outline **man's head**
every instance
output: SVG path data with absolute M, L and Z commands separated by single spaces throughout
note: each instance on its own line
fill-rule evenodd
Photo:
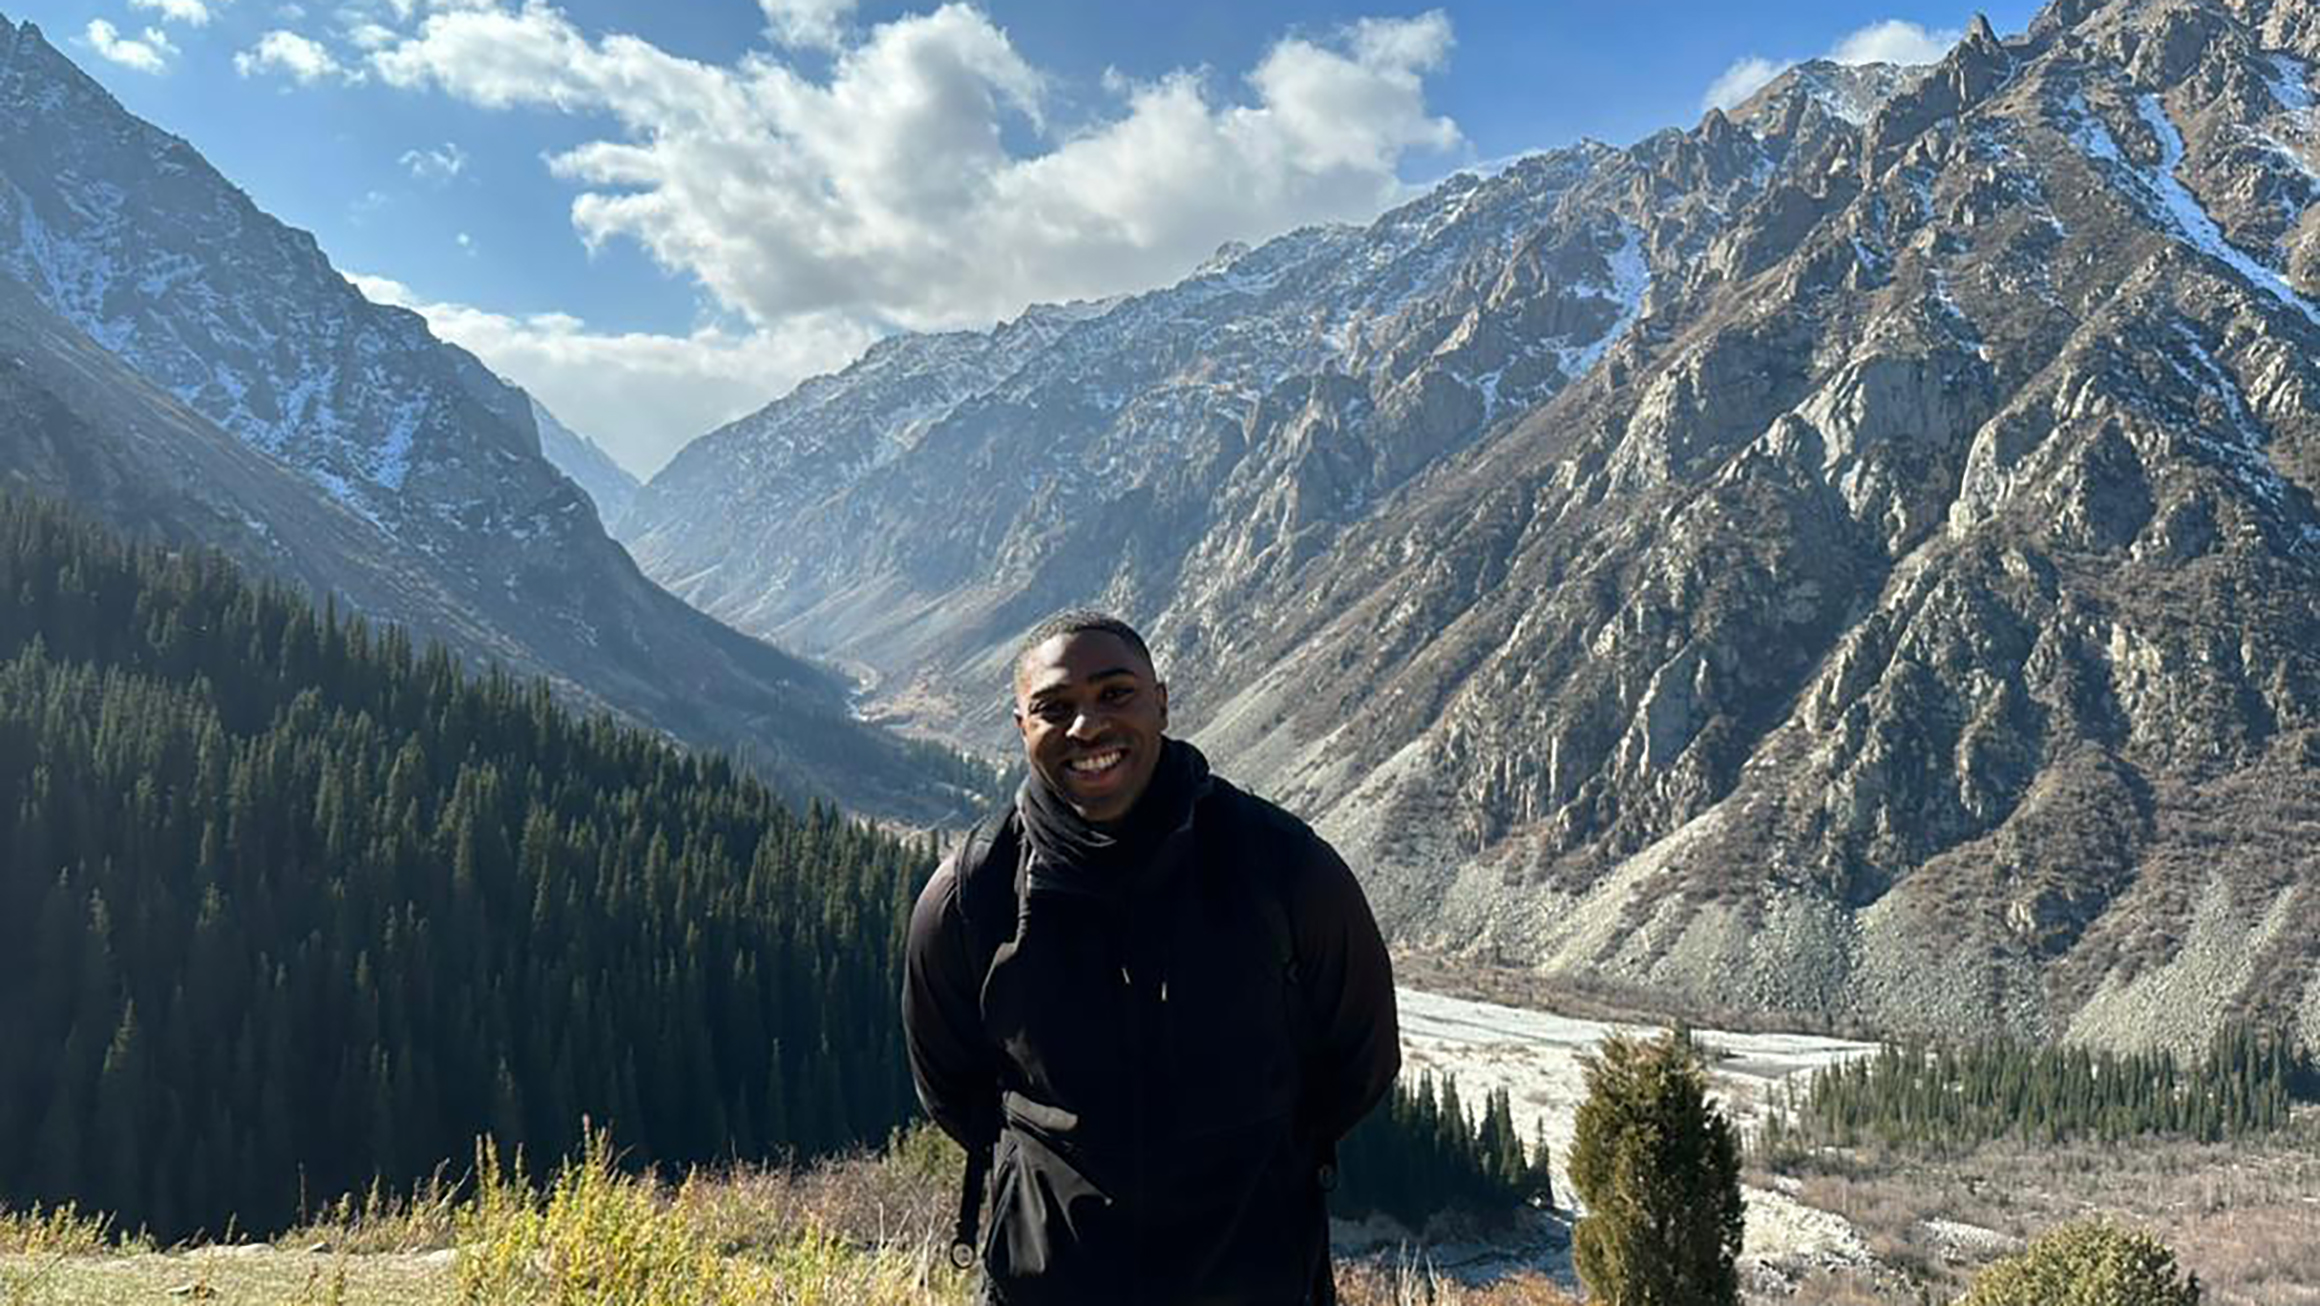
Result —
M 1132 627 L 1108 614 L 1085 610 L 1061 613 L 1039 624 L 1028 636 L 1015 661 L 1015 716 L 1030 767 L 1086 820 L 1113 822 L 1128 814 L 1148 786 L 1158 761 L 1167 720 L 1167 690 L 1158 678 L 1146 643 Z

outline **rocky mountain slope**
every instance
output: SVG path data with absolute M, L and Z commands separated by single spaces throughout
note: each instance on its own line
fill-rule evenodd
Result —
M 1682 998 L 1915 1028 L 2071 1033 L 2113 1042 L 2194 1041 L 2218 1014 L 2255 1009 L 2320 1033 L 2320 167 L 2316 0 L 2061 0 L 2012 40 L 1981 24 L 1929 70 L 1795 71 L 1738 111 L 1619 150 L 1589 143 L 1446 184 L 1365 229 L 1311 229 L 1220 258 L 1176 287 L 1110 304 L 1033 312 L 987 336 L 908 337 L 689 448 L 641 493 L 624 528 L 646 569 L 717 614 L 880 671 L 887 708 L 968 739 L 999 729 L 999 668 L 1023 624 L 1064 602 L 1104 601 L 1152 628 L 1186 726 L 1228 770 L 1313 816 L 1350 854 L 1399 935 Z
M 596 508 L 601 521 L 609 525 L 618 521 L 627 509 L 640 484 L 636 478 L 587 437 L 566 426 L 534 398 L 529 408 L 539 434 L 542 455 L 557 469 L 585 491 Z
M 133 117 L 27 24 L 0 23 L 0 337 L 12 346 L 0 362 L 0 451 L 6 480 L 69 494 L 123 525 L 216 545 L 482 658 L 548 677 L 577 700 L 605 706 L 691 742 L 734 750 L 792 792 L 838 797 L 854 808 L 923 820 L 955 814 L 961 801 L 923 750 L 853 720 L 842 679 L 705 618 L 646 579 L 603 530 L 587 496 L 544 458 L 530 398 L 431 335 L 417 314 L 371 304 L 333 270 L 311 237 L 266 216 L 183 142 Z

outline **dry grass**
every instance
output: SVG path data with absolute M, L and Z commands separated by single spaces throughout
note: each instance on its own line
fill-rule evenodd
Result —
M 213 1301 L 262 1306 L 966 1306 L 972 1285 L 942 1257 L 961 1158 L 937 1135 L 900 1137 L 886 1152 L 796 1170 L 738 1168 L 669 1184 L 621 1172 L 603 1140 L 540 1189 L 493 1178 L 462 1194 L 441 1181 L 402 1199 L 374 1193 L 342 1203 L 272 1244 L 158 1250 L 75 1211 L 0 1212 L 0 1306 L 105 1306 L 126 1302 Z M 2320 1119 L 2304 1119 L 2296 1131 L 2262 1146 L 1988 1147 L 1940 1159 L 1868 1150 L 1814 1155 L 1750 1177 L 1854 1223 L 1876 1261 L 1868 1266 L 1762 1266 L 1749 1296 L 1804 1306 L 1885 1306 L 1955 1298 L 1981 1267 L 2037 1232 L 2094 1213 L 2158 1235 L 2208 1288 L 2210 1303 L 2320 1306 Z M 1547 1277 L 1523 1271 L 1484 1285 L 1461 1283 L 1409 1251 L 1352 1259 L 1339 1265 L 1340 1295 L 1346 1306 L 1574 1306 L 1579 1298 Z
M 1464 1284 L 1435 1270 L 1421 1253 L 1404 1252 L 1395 1256 L 1363 1258 L 1339 1264 L 1335 1276 L 1341 1306 L 1577 1306 L 1579 1299 L 1544 1276 L 1521 1271 L 1485 1285 Z
M 449 1182 L 441 1169 L 410 1194 L 396 1194 L 375 1183 L 365 1194 L 345 1196 L 271 1241 L 282 1250 L 326 1251 L 356 1255 L 443 1250 L 452 1247 L 464 1183 Z
M 54 1207 L 35 1205 L 27 1211 L 12 1211 L 0 1206 L 0 1255 L 37 1257 L 98 1255 L 108 1252 L 150 1250 L 150 1242 L 141 1236 L 131 1237 L 120 1235 L 109 1216 L 83 1214 L 77 1206 L 69 1203 Z
M 2044 1147 L 1997 1143 L 1942 1158 L 1869 1148 L 1819 1154 L 1783 1165 L 1780 1174 L 1754 1172 L 1750 1182 L 1788 1187 L 1799 1201 L 1840 1215 L 1855 1225 L 1879 1264 L 1874 1270 L 1833 1270 L 1804 1275 L 1793 1284 L 1797 1300 L 1856 1303 L 1917 1301 L 1923 1292 L 1943 1301 L 1961 1291 L 1983 1265 L 2051 1227 L 2095 1214 L 2157 1236 L 2175 1250 L 2182 1267 L 2198 1274 L 2211 1302 L 2282 1306 L 2320 1306 L 2320 1117 L 2306 1114 L 2289 1130 L 2268 1140 L 2228 1144 L 2162 1142 L 2112 1146 L 2091 1143 Z
M 273 1243 L 157 1250 L 74 1211 L 0 1212 L 0 1306 L 104 1306 L 132 1302 L 215 1302 L 249 1306 L 968 1306 L 972 1284 L 943 1257 L 963 1156 L 937 1133 L 924 1130 L 897 1137 L 886 1151 L 795 1170 L 739 1167 L 667 1184 L 621 1171 L 609 1142 L 600 1137 L 539 1189 L 510 1179 L 487 1147 L 471 1186 L 436 1181 L 405 1197 L 377 1191 L 342 1201 Z M 1361 1261 L 1340 1268 L 1345 1306 L 1571 1306 L 1576 1301 L 1542 1277 L 1522 1274 L 1479 1288 L 1436 1274 L 1420 1253 Z

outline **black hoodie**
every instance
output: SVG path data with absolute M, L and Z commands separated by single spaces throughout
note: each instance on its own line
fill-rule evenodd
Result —
M 966 1147 L 995 1145 L 992 1215 L 981 1251 L 990 1299 L 1011 1306 L 1308 1306 L 1331 1302 L 1323 1169 L 1336 1140 L 1382 1097 L 1400 1064 L 1390 964 L 1360 887 L 1337 854 L 1296 818 L 1213 777 L 1190 745 L 1169 741 L 1192 789 L 1184 820 L 1151 836 L 1148 856 L 1100 873 L 1052 862 L 1015 826 L 970 867 L 954 852 L 920 894 L 910 925 L 902 1006 L 912 1070 L 927 1112 Z M 991 932 L 983 909 L 969 930 L 961 895 L 1015 914 L 983 968 L 975 941 Z M 1022 896 L 1014 898 L 1017 850 L 1025 859 Z

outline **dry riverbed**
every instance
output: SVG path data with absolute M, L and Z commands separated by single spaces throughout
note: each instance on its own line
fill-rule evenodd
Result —
M 1573 1198 L 1564 1166 L 1579 1106 L 1585 1094 L 1582 1058 L 1614 1032 L 1651 1038 L 1664 1028 L 1640 1023 L 1559 1015 L 1550 1012 L 1403 988 L 1397 991 L 1406 1075 L 1455 1076 L 1463 1102 L 1478 1107 L 1488 1092 L 1508 1089 L 1518 1129 L 1527 1142 L 1542 1128 L 1552 1151 L 1558 1203 L 1569 1206 Z M 1873 1043 L 1814 1035 L 1694 1029 L 1694 1036 L 1711 1058 L 1711 1084 L 1718 1103 L 1745 1133 L 1761 1121 L 1767 1100 L 1790 1078 L 1876 1051 Z M 1773 1266 L 1859 1264 L 1868 1257 L 1861 1239 L 1848 1222 L 1771 1187 L 1751 1186 L 1745 1193 L 1748 1204 L 1746 1258 Z M 1452 1241 L 1433 1250 L 1438 1263 L 1469 1275 L 1486 1275 L 1508 1265 L 1527 1265 L 1572 1283 L 1566 1244 L 1550 1218 L 1517 1236 L 1518 1247 Z

